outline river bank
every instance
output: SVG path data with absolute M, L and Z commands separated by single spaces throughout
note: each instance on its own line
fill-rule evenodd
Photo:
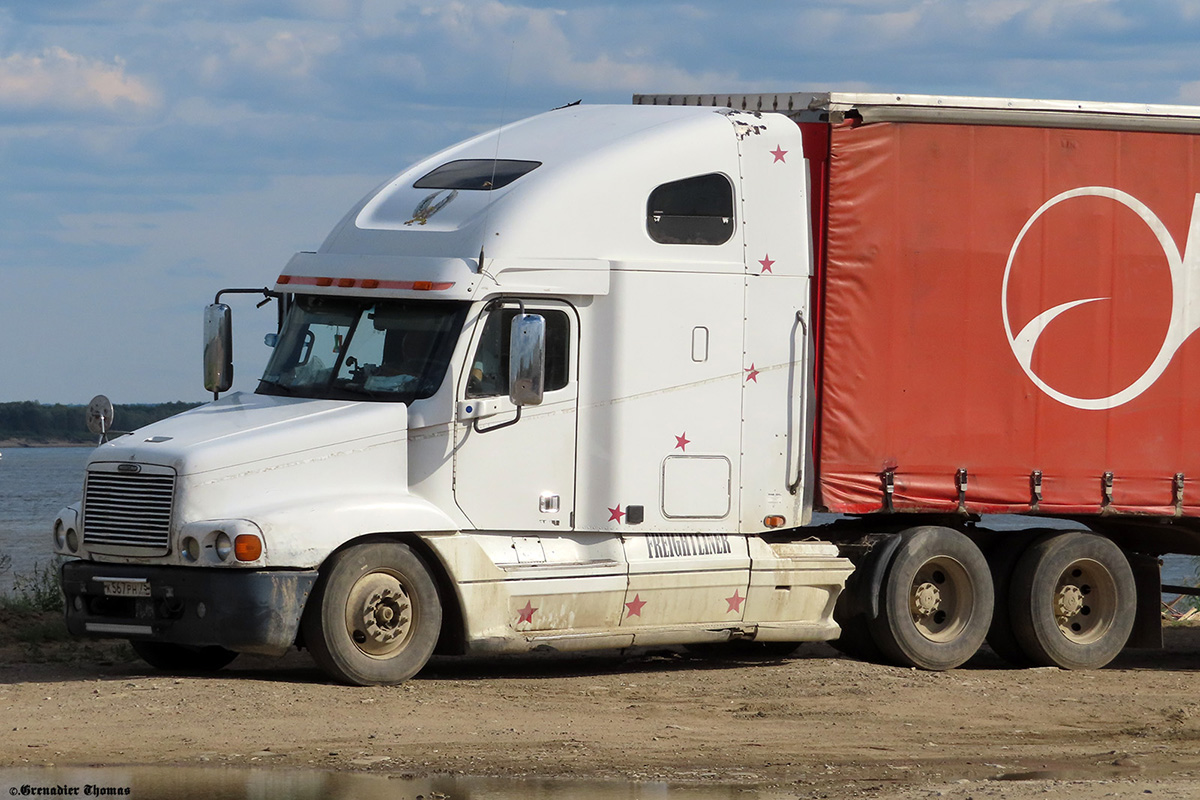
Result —
M 46 440 L 19 438 L 12 438 L 8 439 L 0 439 L 0 454 L 6 449 L 30 448 L 65 447 L 92 447 L 96 446 L 96 440 L 92 438 L 82 441 L 77 441 L 61 439 L 50 439 Z

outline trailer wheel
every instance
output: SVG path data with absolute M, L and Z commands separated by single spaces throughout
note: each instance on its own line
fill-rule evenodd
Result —
M 1013 572 L 1020 558 L 1036 536 L 1022 532 L 1004 533 L 988 550 L 987 558 L 991 572 L 994 594 L 993 617 L 985 640 L 995 654 L 1013 666 L 1026 667 L 1031 665 L 1031 661 L 1018 641 L 1013 630 L 1009 601 Z
M 945 670 L 958 666 L 974 655 L 984 641 L 992 616 L 993 588 L 988 564 L 978 547 L 964 535 L 951 529 L 931 526 L 917 528 L 904 532 L 881 588 L 881 614 L 871 622 L 873 638 L 885 656 L 897 664 L 931 670 Z
M 394 543 L 376 543 L 357 546 L 335 554 L 327 562 L 301 622 L 304 640 L 317 664 L 334 679 L 356 685 L 398 684 L 416 674 L 428 661 L 437 642 L 443 612 L 435 584 L 422 560 L 406 545 Z
M 215 672 L 226 666 L 237 657 L 238 653 L 219 646 L 190 646 L 172 643 L 142 640 L 129 640 L 131 647 L 140 658 L 154 668 L 168 672 Z
M 1027 656 L 1034 664 L 1071 669 L 1096 669 L 1108 664 L 1124 647 L 1134 626 L 1136 608 L 1136 590 L 1131 567 L 1121 550 L 1111 541 L 1091 533 L 1069 532 L 1039 540 L 1026 551 L 1014 570 L 1009 601 L 1014 635 Z
M 871 589 L 868 577 L 874 570 L 885 548 L 876 547 L 854 562 L 855 566 L 836 602 L 833 616 L 841 630 L 840 637 L 828 643 L 840 652 L 852 658 L 870 662 L 879 662 L 883 660 L 883 655 L 872 634 L 869 610 Z M 889 550 L 886 555 L 890 558 L 893 553 Z

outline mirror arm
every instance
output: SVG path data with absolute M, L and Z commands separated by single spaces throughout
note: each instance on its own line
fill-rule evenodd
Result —
M 217 292 L 214 300 L 214 304 L 220 304 L 222 294 L 261 294 L 265 298 L 255 306 L 260 307 L 268 302 L 272 299 L 278 299 L 282 297 L 282 294 L 264 287 L 255 289 L 247 288 L 231 288 L 223 289 Z
M 233 371 L 232 354 L 232 333 L 230 311 L 229 307 L 220 302 L 224 294 L 249 294 L 262 295 L 263 299 L 256 306 L 260 308 L 273 299 L 280 301 L 280 324 L 282 324 L 282 309 L 285 295 L 264 287 L 259 289 L 243 288 L 226 288 L 217 292 L 213 304 L 205 310 L 205 386 L 212 391 L 214 401 L 219 399 L 221 392 L 231 388 Z M 210 356 L 209 347 L 219 348 L 214 356 Z M 221 363 L 215 363 L 217 358 L 221 358 Z

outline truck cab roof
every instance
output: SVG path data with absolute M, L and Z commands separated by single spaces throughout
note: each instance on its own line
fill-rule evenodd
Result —
M 714 171 L 736 176 L 737 138 L 729 109 L 580 105 L 544 113 L 478 136 L 423 159 L 379 186 L 351 209 L 316 252 L 296 254 L 276 284 L 280 291 L 350 294 L 368 292 L 400 296 L 433 292 L 438 298 L 471 299 L 490 281 L 497 290 L 584 294 L 605 294 L 612 261 L 670 258 L 645 233 L 646 200 L 656 185 Z

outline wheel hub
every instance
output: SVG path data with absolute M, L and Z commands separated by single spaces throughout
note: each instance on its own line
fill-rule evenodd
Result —
M 930 582 L 924 582 L 914 588 L 913 597 L 913 613 L 919 616 L 930 616 L 940 609 L 941 601 L 941 593 L 937 586 Z
M 410 622 L 410 618 L 407 614 L 409 608 L 406 596 L 388 589 L 372 594 L 364 608 L 363 621 L 367 635 L 378 642 L 386 644 L 400 637 L 405 633 Z
M 410 636 L 413 628 L 413 616 L 411 600 L 407 592 L 396 576 L 389 572 L 377 571 L 362 576 L 354 586 L 348 599 L 346 614 L 347 630 L 352 640 L 363 653 L 376 657 L 386 657 L 403 646 Z
M 1060 587 L 1056 599 L 1056 607 L 1057 615 L 1061 618 L 1068 618 L 1078 615 L 1084 607 L 1084 594 L 1078 586 L 1071 584 Z

